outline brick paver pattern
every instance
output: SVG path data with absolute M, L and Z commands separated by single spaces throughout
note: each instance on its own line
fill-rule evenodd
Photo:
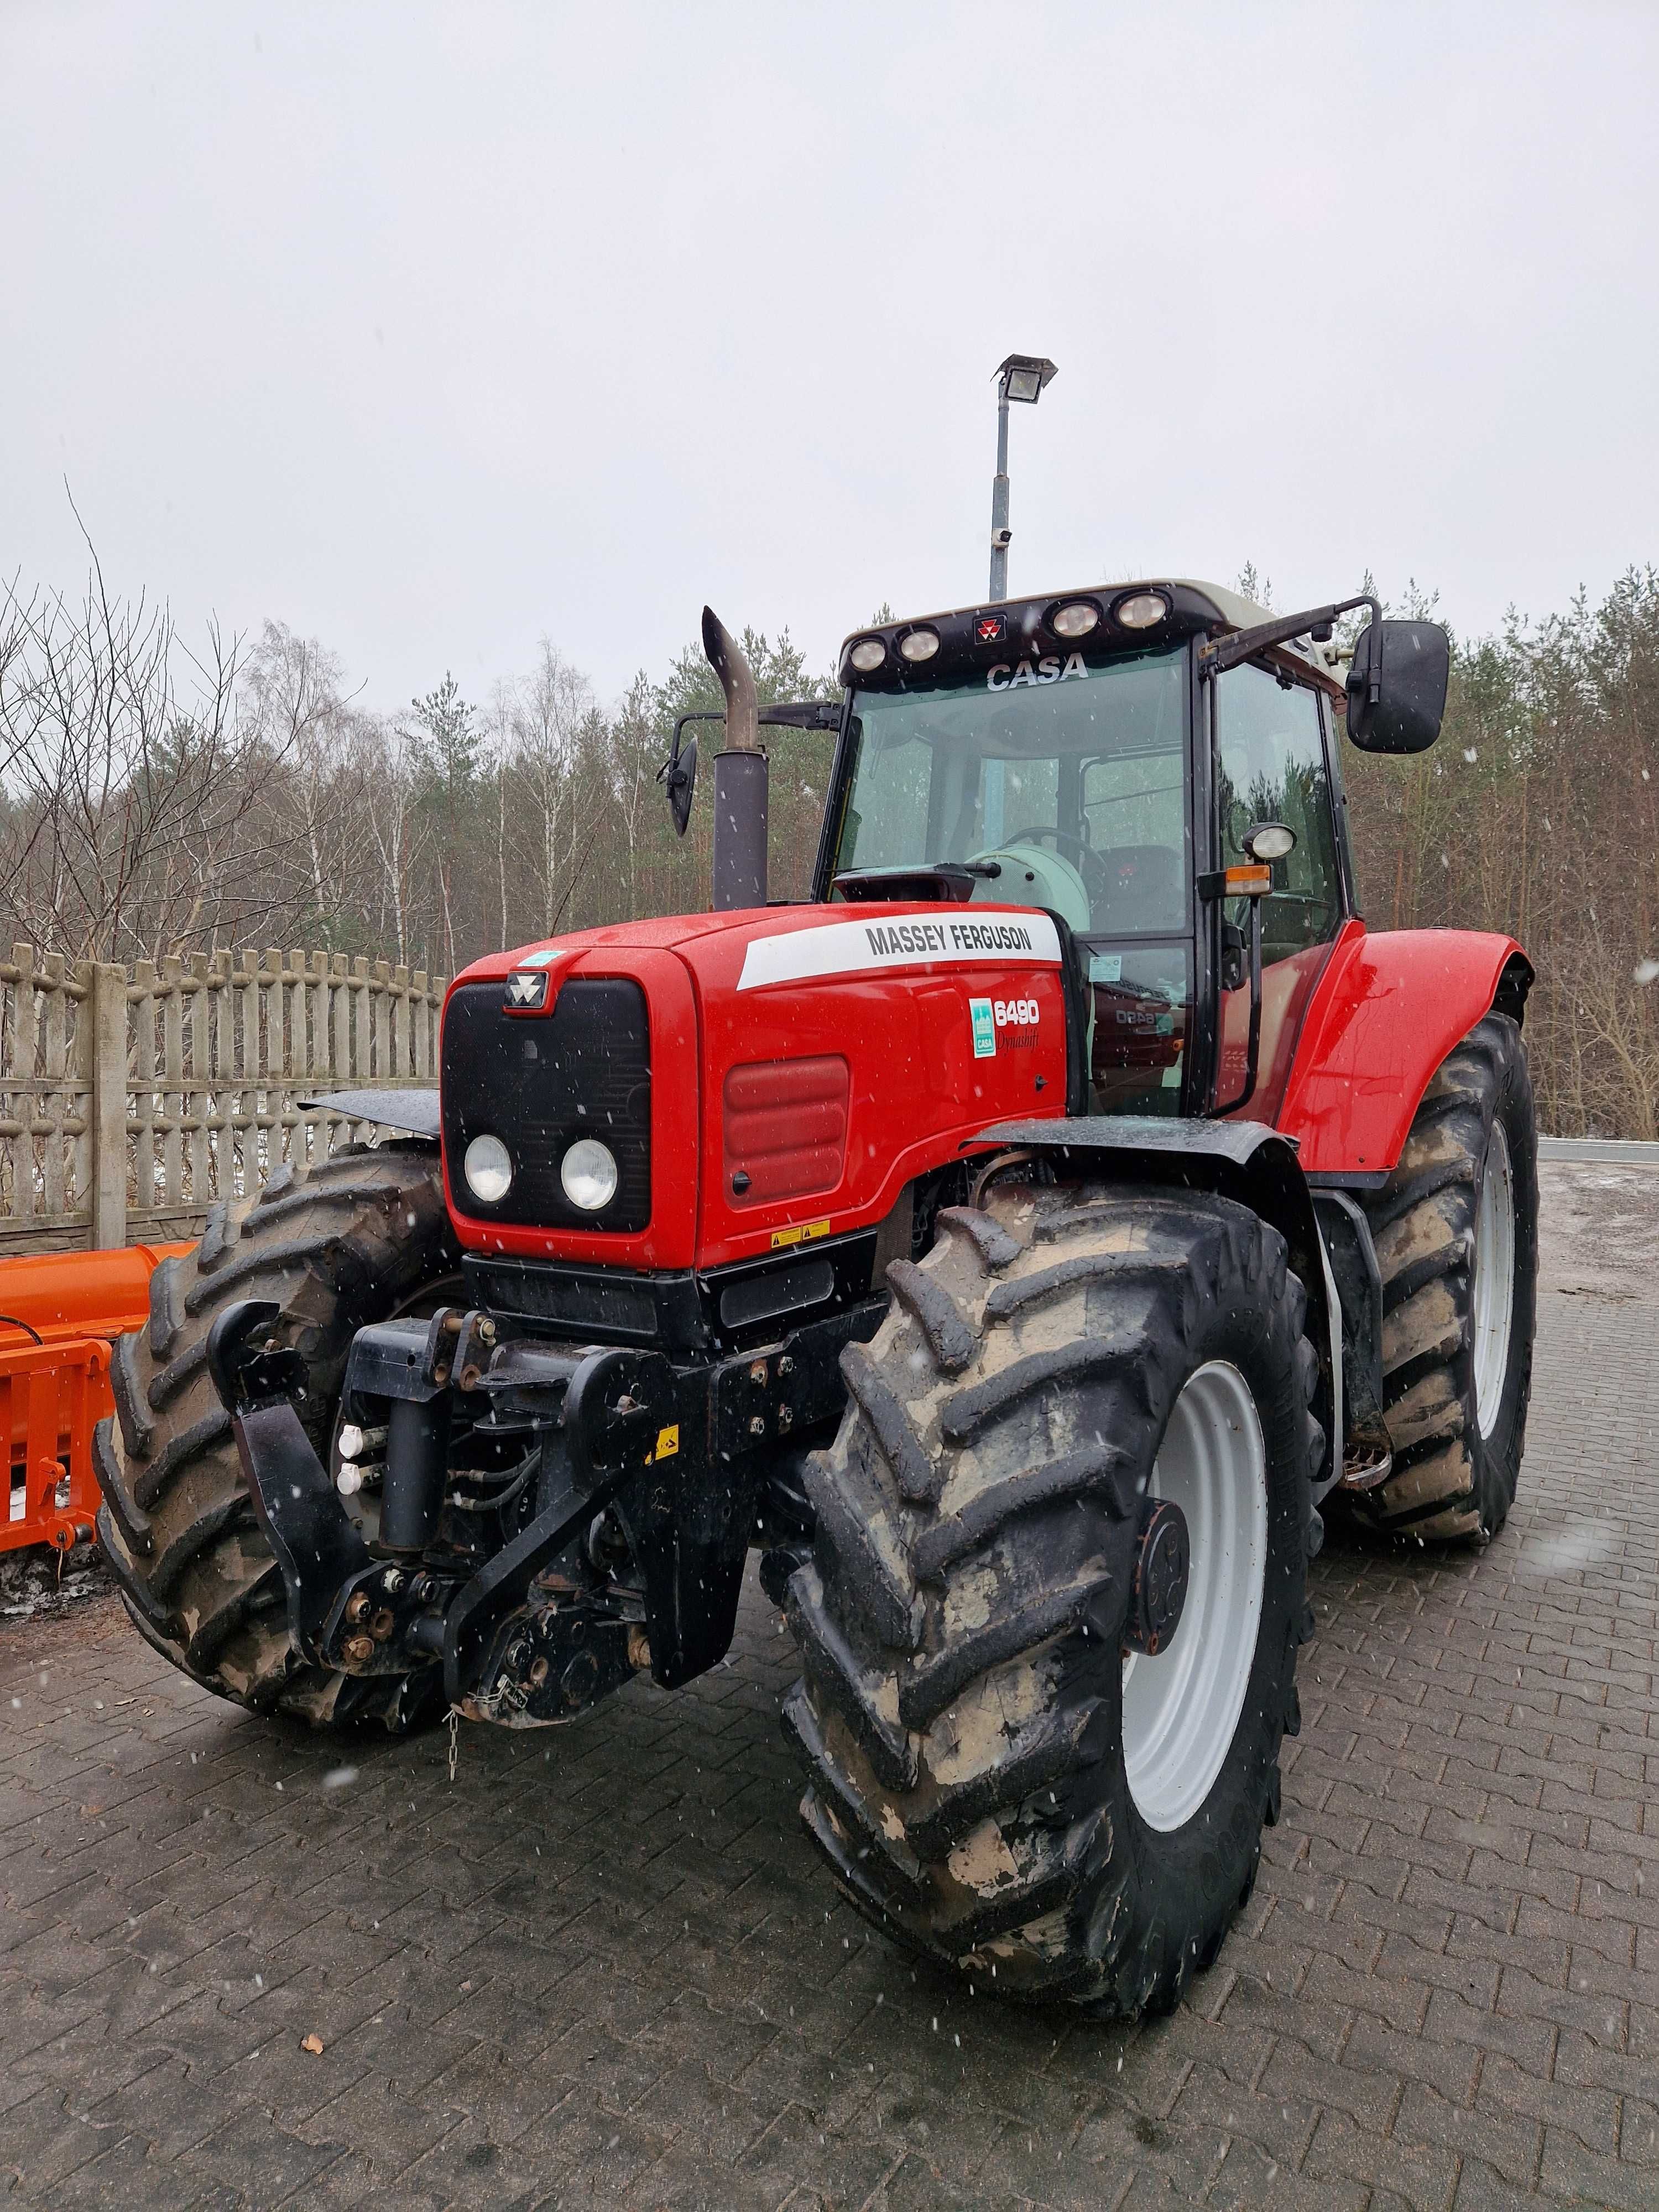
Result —
M 1659 1304 L 1549 1294 L 1542 1306 L 1529 1450 L 1515 1517 L 1484 1556 L 1401 1555 L 1335 1537 L 1314 1571 L 1317 1637 L 1302 1656 L 1303 1735 L 1286 1747 L 1284 1805 L 1248 1912 L 1176 2016 L 1133 2031 L 991 2004 L 902 1957 L 840 1903 L 796 1824 L 799 1778 L 776 1721 L 792 1648 L 752 1583 L 731 1659 L 689 1691 L 640 1686 L 568 1730 L 520 1735 L 463 1728 L 453 1785 L 446 1735 L 343 1747 L 261 1724 L 198 1691 L 148 1651 L 111 1601 L 75 1623 L 0 1626 L 0 2193 L 8 2203 L 146 2207 L 623 2205 L 729 2208 L 1202 2205 L 1344 2208 L 1659 2204 L 1659 1751 L 1654 1676 L 1659 1573 Z

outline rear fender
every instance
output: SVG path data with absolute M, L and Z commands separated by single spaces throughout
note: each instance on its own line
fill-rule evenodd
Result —
M 981 1133 L 982 1140 L 1020 1148 L 1047 1161 L 1063 1181 L 1097 1176 L 1116 1181 L 1211 1190 L 1249 1206 L 1280 1231 L 1308 1298 L 1307 1334 L 1319 1351 L 1322 1382 L 1316 1413 L 1327 1432 L 1327 1458 L 1315 1492 L 1322 1493 L 1340 1465 L 1343 1418 L 1342 1349 L 1338 1299 L 1309 1187 L 1291 1141 L 1262 1123 L 1110 1115 L 1003 1123 Z
M 1428 1085 L 1448 1054 L 1491 1010 L 1522 1019 L 1534 969 L 1516 939 L 1500 933 L 1429 929 L 1381 933 L 1356 930 L 1339 944 L 1316 989 L 1304 1020 L 1276 1127 L 1297 1145 L 1300 1166 L 1307 1176 L 1352 1178 L 1364 1184 L 1378 1184 L 1397 1164 L 1413 1117 Z

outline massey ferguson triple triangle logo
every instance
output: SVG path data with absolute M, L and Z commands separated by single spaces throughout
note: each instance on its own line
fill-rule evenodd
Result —
M 548 981 L 546 969 L 515 971 L 508 979 L 505 1003 L 509 1009 L 520 1011 L 538 1010 L 545 1002 Z

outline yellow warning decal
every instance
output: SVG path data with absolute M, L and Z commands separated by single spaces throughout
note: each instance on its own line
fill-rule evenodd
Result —
M 678 1454 L 679 1447 L 679 1426 L 676 1425 L 662 1428 L 658 1434 L 655 1449 L 652 1456 L 653 1462 Z
M 793 1246 L 799 1243 L 824 1237 L 830 1232 L 830 1224 L 827 1218 L 817 1222 L 774 1231 L 770 1239 L 770 1248 L 775 1250 Z

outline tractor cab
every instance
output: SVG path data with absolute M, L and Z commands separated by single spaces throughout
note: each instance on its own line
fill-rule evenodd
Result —
M 1357 902 L 1340 784 L 1337 719 L 1349 696 L 1329 607 L 1286 619 L 1211 584 L 1139 582 L 898 622 L 849 636 L 840 657 L 847 696 L 814 891 L 819 900 L 985 902 L 1042 908 L 1065 932 L 1085 1026 L 1086 1111 L 1188 1117 L 1231 1112 L 1271 1121 L 1283 1097 L 1294 1041 L 1313 988 Z M 1392 686 L 1409 676 L 1416 713 L 1404 728 L 1398 698 L 1370 698 L 1370 631 L 1360 644 L 1360 722 L 1399 750 L 1431 740 L 1444 697 L 1444 635 L 1429 624 L 1388 623 L 1378 635 Z

